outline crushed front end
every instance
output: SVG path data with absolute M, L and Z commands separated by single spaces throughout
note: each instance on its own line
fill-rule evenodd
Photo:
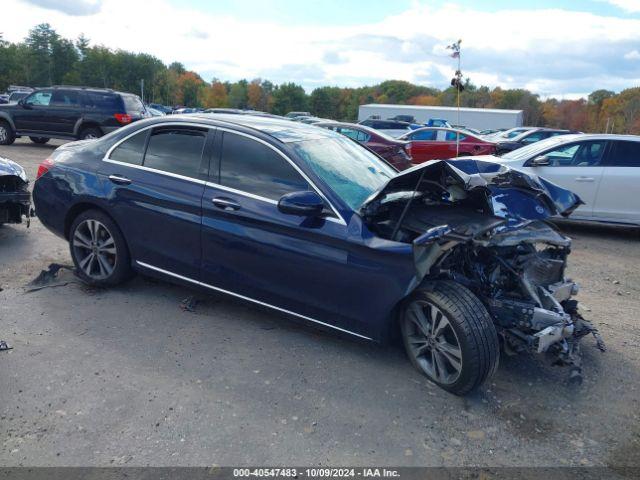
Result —
M 21 223 L 24 216 L 29 221 L 31 214 L 31 197 L 28 187 L 29 183 L 25 173 L 21 166 L 14 162 L 0 157 L 0 224 L 7 223 Z
M 416 273 L 415 287 L 424 279 L 447 279 L 456 281 L 471 290 L 487 308 L 506 353 L 545 353 L 552 356 L 555 364 L 570 367 L 570 381 L 580 382 L 582 378 L 579 340 L 592 333 L 599 348 L 604 351 L 604 345 L 595 328 L 579 314 L 577 301 L 573 298 L 579 291 L 578 285 L 564 275 L 572 241 L 546 220 L 556 215 L 568 216 L 581 202 L 577 196 L 542 179 L 495 164 L 474 160 L 436 161 L 435 163 L 403 173 L 367 202 L 361 211 L 370 228 L 380 236 L 413 245 Z

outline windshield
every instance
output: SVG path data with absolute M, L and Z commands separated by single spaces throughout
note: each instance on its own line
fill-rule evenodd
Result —
M 523 160 L 558 144 L 564 140 L 560 136 L 556 136 L 531 144 L 504 154 L 501 158 L 507 160 Z
M 379 189 L 391 178 L 395 176 L 397 172 L 374 154 L 346 137 L 317 139 L 291 143 L 290 145 L 295 151 L 310 167 L 351 209 L 357 210 L 370 195 Z

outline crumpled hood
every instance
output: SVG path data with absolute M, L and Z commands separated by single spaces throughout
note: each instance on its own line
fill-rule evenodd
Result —
M 24 182 L 28 181 L 25 170 L 21 166 L 15 162 L 9 159 L 0 156 L 0 176 L 17 176 L 21 178 Z
M 457 185 L 467 192 L 483 189 L 493 210 L 493 215 L 510 220 L 538 220 L 558 215 L 568 216 L 583 202 L 577 195 L 538 176 L 515 170 L 503 164 L 474 159 L 457 159 L 455 160 L 439 160 L 425 163 L 399 173 L 366 200 L 361 209 L 369 209 L 386 196 L 398 192 L 422 191 L 433 188 L 434 183 L 442 187 L 444 191 Z

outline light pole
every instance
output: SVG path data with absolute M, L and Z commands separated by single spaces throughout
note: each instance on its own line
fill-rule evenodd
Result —
M 461 39 L 460 39 L 446 48 L 452 50 L 451 57 L 457 59 L 457 69 L 454 77 L 451 82 L 451 86 L 456 87 L 457 97 L 457 125 L 460 126 L 460 96 L 461 92 L 464 88 L 462 81 L 461 62 Z M 460 134 L 458 130 L 456 133 L 456 156 L 459 156 L 459 150 Z

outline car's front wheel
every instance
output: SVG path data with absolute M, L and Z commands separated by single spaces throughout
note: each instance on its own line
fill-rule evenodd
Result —
M 29 137 L 31 141 L 37 144 L 46 144 L 48 141 L 49 143 L 49 138 L 45 137 L 35 137 L 31 136 Z
M 79 215 L 73 222 L 70 230 L 69 239 L 71 255 L 79 277 L 88 284 L 96 286 L 110 286 L 118 284 L 127 279 L 131 275 L 130 255 L 124 238 L 119 228 L 109 216 L 98 210 L 87 210 Z
M 476 296 L 462 285 L 449 281 L 436 281 L 418 288 L 405 303 L 400 320 L 403 340 L 408 356 L 415 367 L 432 381 L 444 389 L 458 395 L 464 395 L 480 385 L 496 371 L 499 359 L 499 344 L 496 331 L 489 314 L 484 306 Z

